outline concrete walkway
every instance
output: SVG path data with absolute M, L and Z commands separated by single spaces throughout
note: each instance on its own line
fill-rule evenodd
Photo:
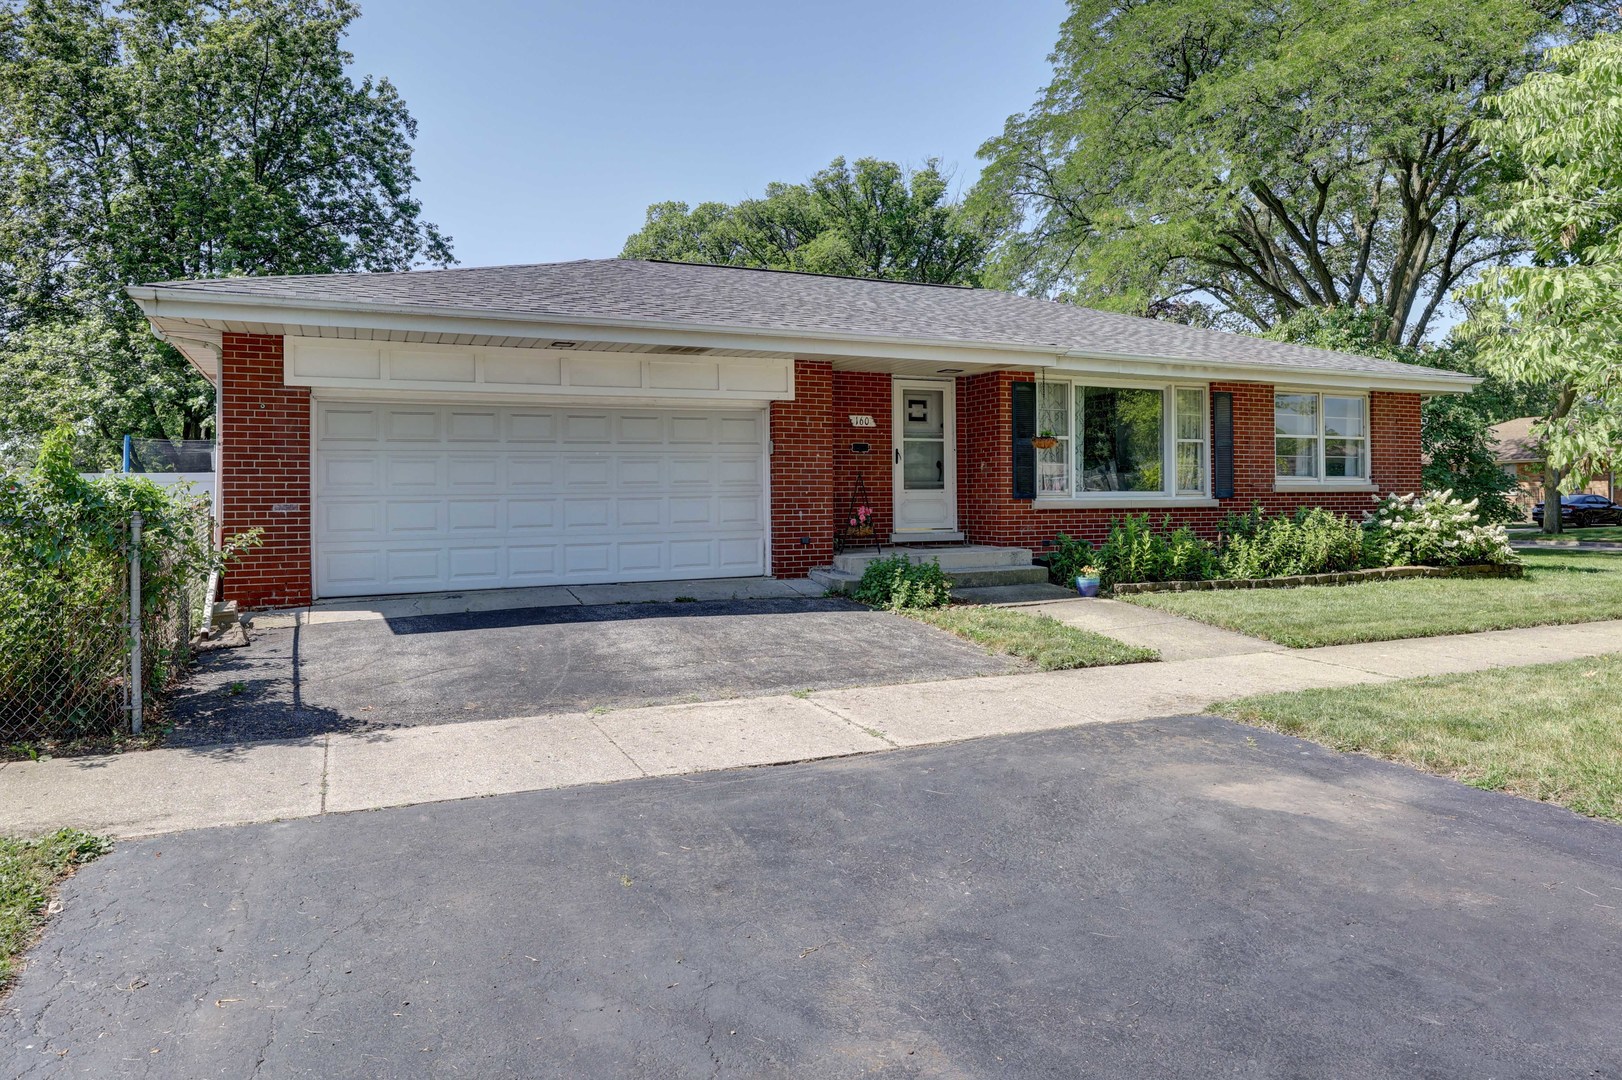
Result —
M 1517 550 L 1566 550 L 1612 552 L 1622 551 L 1622 542 L 1614 541 L 1593 541 L 1577 539 L 1531 539 L 1511 537 L 1510 546 Z
M 607 712 L 455 723 L 232 746 L 208 747 L 0 764 L 0 834 L 27 834 L 66 825 L 126 836 L 727 768 L 817 759 L 1018 732 L 1201 712 L 1216 700 L 1258 693 L 1387 681 L 1398 678 L 1554 662 L 1622 651 L 1622 620 L 1294 651 L 1269 647 L 1152 664 L 880 686 Z
M 1045 615 L 1072 626 L 1105 635 L 1128 644 L 1155 649 L 1166 662 L 1255 653 L 1289 651 L 1283 646 L 1148 607 L 1107 599 L 1082 599 L 1073 596 L 1065 600 L 1001 605 Z

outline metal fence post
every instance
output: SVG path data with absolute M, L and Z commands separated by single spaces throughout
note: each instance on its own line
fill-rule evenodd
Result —
M 141 543 L 142 515 L 138 510 L 131 515 L 130 550 L 130 609 L 131 733 L 137 735 L 141 733 L 143 718 L 143 676 L 141 627 Z

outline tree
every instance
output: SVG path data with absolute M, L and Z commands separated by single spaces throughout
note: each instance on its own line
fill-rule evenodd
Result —
M 1446 395 L 1429 398 L 1422 407 L 1421 450 L 1425 460 L 1421 477 L 1425 490 L 1449 490 L 1462 500 L 1476 500 L 1479 517 L 1486 522 L 1508 522 L 1520 516 L 1507 497 L 1516 484 L 1498 465 L 1491 425 L 1524 413 L 1525 393 L 1517 393 L 1489 375 L 1473 394 L 1458 396 Z M 1302 312 L 1262 335 L 1268 338 L 1474 374 L 1478 373 L 1470 340 L 1456 336 L 1440 344 L 1392 345 L 1386 340 L 1387 318 L 1382 311 L 1313 308 Z M 1528 388 L 1533 395 L 1542 388 Z
M 1506 163 L 1487 154 L 1474 130 L 1483 97 L 1510 86 L 1537 61 L 1537 44 L 1583 32 L 1605 17 L 1599 4 L 1566 6 L 1544 0 L 1073 0 L 1053 58 L 1054 78 L 1038 101 L 979 150 L 988 163 L 970 205 L 1018 215 L 1023 225 L 1000 245 L 987 272 L 995 283 L 1141 314 L 1192 300 L 1194 318 L 1237 329 L 1266 329 L 1306 309 L 1366 307 L 1384 314 L 1386 342 L 1417 345 L 1455 284 L 1519 251 L 1517 240 L 1495 235 L 1484 225 L 1482 201 L 1501 179 Z
M 1525 263 L 1491 268 L 1469 295 L 1480 304 L 1474 318 L 1482 338 L 1481 361 L 1485 369 L 1512 383 L 1549 383 L 1556 389 L 1537 429 L 1545 450 L 1545 506 L 1556 507 L 1560 490 L 1581 486 L 1600 465 L 1614 461 L 1622 440 L 1622 36 L 1611 34 L 1550 51 L 1551 71 L 1537 73 L 1493 101 L 1500 115 L 1482 125 L 1482 137 L 1495 153 L 1513 161 L 1522 174 L 1496 220 L 1504 230 L 1527 240 L 1531 258 Z M 1543 531 L 1560 532 L 1560 514 L 1546 512 Z
M 973 284 L 1001 220 L 991 213 L 972 214 L 949 199 L 949 180 L 934 158 L 912 173 L 893 163 L 864 157 L 851 166 L 841 157 L 802 184 L 773 183 L 762 197 L 734 204 L 665 202 L 649 206 L 645 226 L 626 241 L 621 258 L 656 259 L 803 271 L 871 278 L 945 284 Z
M 201 436 L 211 424 L 212 392 L 175 350 L 153 338 L 123 287 L 145 281 L 235 275 L 407 269 L 417 262 L 449 263 L 449 241 L 421 217 L 410 153 L 416 124 L 388 80 L 352 79 L 342 38 L 359 11 L 350 0 L 0 0 L 0 387 L 0 428 L 13 435 L 90 417 L 103 435 Z

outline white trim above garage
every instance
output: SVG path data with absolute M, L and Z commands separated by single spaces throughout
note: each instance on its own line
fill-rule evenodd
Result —
M 793 399 L 793 360 L 785 357 L 719 357 L 471 346 L 453 347 L 381 342 L 343 342 L 324 339 L 289 337 L 285 339 L 284 381 L 287 385 L 365 393 L 422 392 L 453 393 L 478 397 L 540 396 L 565 400 L 582 398 L 668 401 L 672 406 L 696 401 L 743 406 Z

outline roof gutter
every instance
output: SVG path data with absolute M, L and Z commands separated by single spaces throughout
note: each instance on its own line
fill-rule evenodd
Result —
M 1276 365 L 1248 364 L 1241 362 L 1166 358 L 1091 350 L 1072 350 L 1061 354 L 1066 359 L 1117 364 L 1120 374 L 1163 373 L 1169 369 L 1184 368 L 1204 378 L 1217 368 L 1222 377 L 1233 377 L 1242 381 L 1253 381 L 1243 376 L 1254 376 L 1254 381 L 1286 384 L 1305 379 L 1320 383 L 1365 386 L 1372 382 L 1424 394 L 1466 394 L 1485 380 L 1479 377 L 1415 366 L 1412 372 L 1387 371 L 1377 372 L 1351 369 L 1311 368 L 1293 369 Z

